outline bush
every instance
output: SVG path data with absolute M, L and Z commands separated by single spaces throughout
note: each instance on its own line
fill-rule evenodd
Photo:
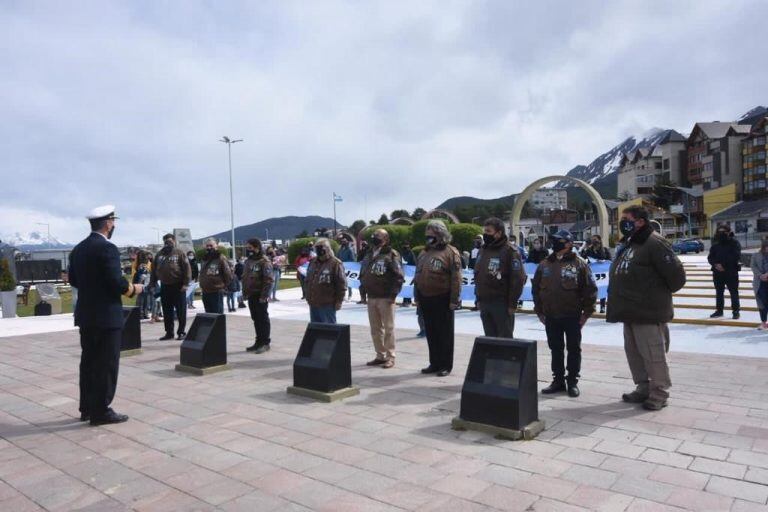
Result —
M 412 251 L 414 252 L 414 254 L 417 261 L 420 254 L 424 249 L 424 246 L 422 245 L 418 245 L 420 246 L 412 247 Z
M 401 251 L 404 244 L 408 243 L 412 245 L 411 240 L 411 226 L 391 225 L 382 226 L 380 225 L 368 226 L 363 231 L 363 240 L 370 242 L 370 238 L 375 230 L 381 228 L 386 230 L 389 234 L 392 247 L 398 251 Z
M 9 291 L 15 291 L 16 285 L 15 277 L 11 275 L 9 263 L 5 258 L 0 261 L 0 291 L 6 292 Z
M 293 265 L 301 250 L 305 246 L 310 243 L 314 244 L 319 237 L 306 237 L 295 239 L 287 248 L 287 265 Z M 335 240 L 329 238 L 334 253 L 338 253 L 339 245 Z
M 202 262 L 206 256 L 206 252 L 205 248 L 200 248 L 195 250 L 195 256 L 198 262 Z M 231 259 L 231 248 L 227 248 L 220 246 L 217 247 L 219 253 L 225 256 L 228 260 Z
M 460 251 L 467 251 L 471 252 L 473 246 L 473 242 L 476 236 L 482 234 L 483 228 L 479 225 L 467 223 L 461 223 L 459 224 L 448 224 L 447 226 L 453 237 L 452 244 Z

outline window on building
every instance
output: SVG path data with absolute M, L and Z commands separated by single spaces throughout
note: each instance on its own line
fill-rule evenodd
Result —
M 670 167 L 670 163 L 669 159 L 664 159 L 663 162 L 663 169 L 669 169 Z
M 735 221 L 735 226 L 734 231 L 737 233 L 746 233 L 747 231 L 748 223 L 747 225 L 747 220 L 739 220 Z
M 768 219 L 758 219 L 757 222 L 757 231 L 761 233 L 763 233 L 768 232 Z

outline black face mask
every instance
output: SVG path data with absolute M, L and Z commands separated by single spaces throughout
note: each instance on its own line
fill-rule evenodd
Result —
M 107 238 L 110 239 L 112 238 L 115 228 L 114 224 L 110 229 L 107 235 Z
M 625 236 L 630 236 L 634 232 L 635 228 L 635 222 L 630 220 L 625 219 L 620 221 L 619 228 L 621 233 Z
M 494 242 L 495 240 L 495 236 L 493 235 L 487 234 L 483 234 L 483 243 L 486 245 L 488 245 Z
M 552 242 L 552 248 L 553 252 L 557 253 L 561 251 L 566 248 L 566 243 L 564 240 L 560 239 L 554 239 Z
M 218 251 L 214 248 L 206 248 L 206 253 L 209 257 L 215 255 Z
M 727 242 L 729 238 L 729 237 L 728 233 L 724 232 L 718 232 L 716 236 L 717 240 L 722 243 L 723 242 Z
M 424 239 L 426 240 L 426 244 L 432 246 L 437 244 L 437 238 L 433 236 L 428 236 Z
M 382 239 L 376 237 L 372 237 L 371 241 L 374 246 L 376 247 L 381 246 L 383 242 Z
M 478 241 L 475 241 L 474 243 L 474 247 L 476 248 L 480 248 L 482 246 L 482 242 Z
M 317 246 L 316 248 L 315 246 L 315 251 L 318 256 L 323 256 L 326 254 L 326 250 L 325 247 L 321 246 Z

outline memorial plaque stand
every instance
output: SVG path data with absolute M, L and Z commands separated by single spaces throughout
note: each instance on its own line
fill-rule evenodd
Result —
M 138 307 L 127 307 L 123 306 L 123 315 L 124 321 L 121 342 L 121 357 L 125 357 L 137 355 L 142 353 L 141 340 L 140 312 Z
M 528 340 L 483 337 L 479 337 L 475 340 L 461 395 L 460 415 L 452 420 L 452 429 L 457 430 L 475 430 L 485 432 L 503 439 L 518 440 L 522 439 L 529 440 L 534 438 L 545 429 L 545 423 L 538 416 L 537 361 L 536 342 Z
M 199 375 L 206 375 L 231 369 L 227 363 L 226 344 L 226 317 L 222 314 L 199 313 L 195 317 L 192 325 L 180 348 L 180 363 L 176 365 L 174 370 Z
M 350 325 L 317 323 L 310 323 L 307 328 L 294 363 L 294 385 L 287 388 L 288 393 L 325 402 L 331 402 L 360 394 L 358 389 L 351 384 Z

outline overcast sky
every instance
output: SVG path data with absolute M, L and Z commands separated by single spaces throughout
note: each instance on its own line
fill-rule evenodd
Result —
M 229 228 L 229 196 L 226 145 L 217 141 L 224 135 L 245 140 L 233 146 L 235 221 L 238 225 L 282 215 L 332 215 L 332 192 L 340 193 L 339 220 L 371 219 L 396 208 L 433 207 L 452 195 L 495 197 L 520 191 L 530 180 L 585 164 L 625 138 L 657 126 L 687 132 L 696 120 L 731 120 L 754 106 L 768 104 L 765 23 L 768 7 L 765 1 L 618 2 L 403 1 L 145 2 L 0 0 L 0 234 L 46 230 L 35 222 L 50 222 L 52 236 L 75 242 L 87 233 L 84 212 L 99 204 L 115 203 L 121 217 L 115 239 L 117 243 L 153 242 L 157 228 L 190 227 L 194 238 Z

